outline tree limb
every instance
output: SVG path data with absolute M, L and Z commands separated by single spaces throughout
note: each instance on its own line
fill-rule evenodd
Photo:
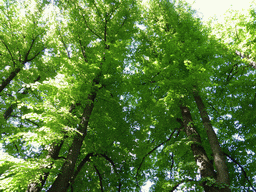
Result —
M 99 178 L 100 182 L 101 191 L 104 192 L 103 187 L 102 181 L 102 177 L 99 171 L 95 165 L 94 166 L 94 167 Z
M 226 153 L 223 154 L 225 155 L 230 159 L 236 164 L 240 167 L 244 175 L 245 179 L 246 179 L 253 190 L 256 191 L 256 190 L 249 179 L 246 172 L 241 164 L 236 161 L 236 160 Z
M 158 148 L 170 140 L 176 131 L 177 129 L 175 128 L 167 140 L 164 141 L 155 147 L 150 151 L 143 157 L 141 162 L 137 170 L 136 176 L 135 177 L 137 184 L 137 186 L 139 186 L 138 183 L 138 177 L 139 171 L 142 165 L 145 160 L 146 157 L 148 156 Z

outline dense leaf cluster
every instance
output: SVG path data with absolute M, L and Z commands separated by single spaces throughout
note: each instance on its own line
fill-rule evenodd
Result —
M 17 0 L 2 0 L 0 4 L 0 78 L 0 112 L 1 132 L 0 191 L 25 191 L 32 192 L 47 191 L 51 192 L 78 191 L 139 191 L 146 182 L 152 181 L 151 191 L 256 191 L 255 111 L 256 107 L 255 78 L 256 61 L 255 36 L 255 20 L 256 14 L 253 4 L 247 15 L 231 10 L 224 24 L 212 21 L 204 25 L 195 15 L 195 11 L 184 1 L 165 1 L 151 0 L 146 3 L 134 0 L 61 0 L 55 1 Z

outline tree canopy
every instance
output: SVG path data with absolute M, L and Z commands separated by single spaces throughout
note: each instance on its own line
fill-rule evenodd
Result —
M 0 5 L 0 56 L 1 60 L 0 109 L 1 134 L 0 191 L 54 192 L 99 191 L 140 191 L 147 181 L 153 183 L 149 191 L 204 191 L 209 192 L 256 191 L 256 138 L 256 110 L 255 74 L 256 62 L 255 29 L 256 15 L 255 2 L 246 15 L 230 9 L 224 23 L 212 20 L 205 24 L 196 16 L 196 12 L 184 0 L 170 1 L 149 0 L 147 4 L 136 0 L 58 0 L 54 1 L 18 0 L 1 0 Z

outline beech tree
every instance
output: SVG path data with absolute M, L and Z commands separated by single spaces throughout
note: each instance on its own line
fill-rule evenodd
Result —
M 0 87 L 1 105 L 1 138 L 0 191 L 54 192 L 75 191 L 141 191 L 142 186 L 149 181 L 153 182 L 150 191 L 204 191 L 208 192 L 223 191 L 256 191 L 255 144 L 255 71 L 255 48 L 254 43 L 255 13 L 253 5 L 247 15 L 232 11 L 224 24 L 211 21 L 207 25 L 195 16 L 196 12 L 184 1 L 161 1 L 153 0 L 146 3 L 134 0 L 102 0 L 38 1 L 13 1 L 7 0 L 0 3 L 0 27 L 1 83 Z

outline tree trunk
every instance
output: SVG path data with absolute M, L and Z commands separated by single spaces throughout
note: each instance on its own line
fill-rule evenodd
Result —
M 230 185 L 229 179 L 229 175 L 228 170 L 226 163 L 226 158 L 222 151 L 218 141 L 218 139 L 212 127 L 208 114 L 201 98 L 198 93 L 198 92 L 195 87 L 195 89 L 193 91 L 194 98 L 196 102 L 198 109 L 199 109 L 201 118 L 202 118 L 203 124 L 205 128 L 212 151 L 214 160 L 214 163 L 216 167 L 217 173 L 217 183 L 222 184 Z M 219 191 L 227 192 L 231 191 L 228 186 L 225 188 Z
M 74 138 L 73 142 L 69 150 L 66 160 L 63 165 L 58 175 L 48 192 L 65 192 L 68 190 L 69 184 L 73 175 L 74 170 L 77 159 L 80 152 L 80 150 L 87 132 L 87 128 L 90 116 L 92 112 L 93 108 L 93 103 L 96 96 L 96 92 L 93 92 L 92 94 L 88 96 L 88 103 L 85 108 L 83 114 L 81 122 L 78 131 L 81 133 L 77 133 Z
M 202 145 L 201 139 L 199 134 L 197 131 L 195 126 L 194 126 L 192 118 L 190 112 L 188 108 L 184 106 L 180 106 L 181 111 L 183 120 L 183 125 L 185 132 L 187 136 L 193 143 L 191 144 L 191 148 L 196 162 L 199 167 L 200 173 L 201 178 L 203 179 L 208 177 L 216 179 L 216 175 L 214 169 L 214 168 L 207 155 Z M 217 188 L 213 186 L 209 186 L 205 180 L 202 184 L 203 188 L 204 188 L 205 192 L 219 192 L 219 188 Z

